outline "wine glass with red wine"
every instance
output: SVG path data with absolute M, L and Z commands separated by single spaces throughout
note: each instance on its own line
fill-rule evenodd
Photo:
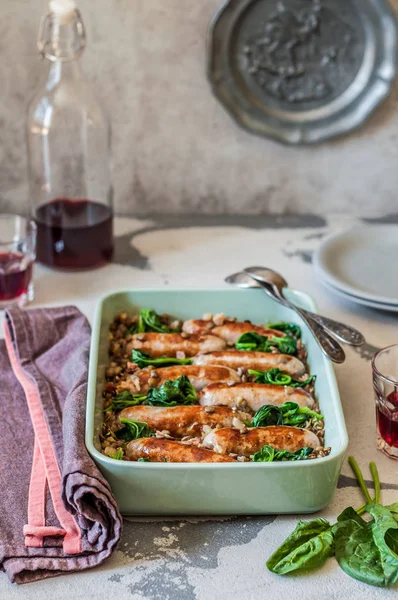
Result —
M 22 306 L 34 298 L 33 277 L 33 266 L 35 258 L 36 244 L 36 226 L 34 222 L 19 215 L 0 214 L 0 309 L 15 305 Z
M 377 430 L 377 442 L 378 448 L 391 458 L 398 459 L 398 345 L 392 345 L 378 352 L 374 357 L 372 362 L 373 374 L 373 383 L 375 392 L 376 406 Z

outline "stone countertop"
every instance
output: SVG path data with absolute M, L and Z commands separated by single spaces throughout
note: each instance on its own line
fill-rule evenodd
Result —
M 291 286 L 314 295 L 321 312 L 352 324 L 366 335 L 369 344 L 359 349 L 347 349 L 347 362 L 336 369 L 350 440 L 349 453 L 356 456 L 368 478 L 367 464 L 373 460 L 377 462 L 383 484 L 383 499 L 386 504 L 398 499 L 398 464 L 376 450 L 375 422 L 370 360 L 375 350 L 397 341 L 398 329 L 395 316 L 347 303 L 330 294 L 316 281 L 311 264 L 312 251 L 327 234 L 358 224 L 356 218 L 337 215 L 324 219 L 309 215 L 299 217 L 167 218 L 151 221 L 116 219 L 116 253 L 114 263 L 97 271 L 81 273 L 56 273 L 38 265 L 35 275 L 36 295 L 35 305 L 76 304 L 91 320 L 96 301 L 100 295 L 119 288 L 192 287 L 224 287 L 223 279 L 227 275 L 252 263 L 275 267 L 285 276 Z M 0 600 L 15 600 L 28 597 L 33 600 L 49 597 L 53 600 L 85 600 L 90 597 L 141 600 L 198 600 L 242 598 L 246 600 L 275 600 L 290 596 L 312 600 L 342 598 L 360 600 L 396 597 L 397 590 L 383 590 L 362 584 L 345 575 L 332 559 L 322 569 L 303 577 L 281 578 L 270 573 L 265 567 L 266 559 L 295 527 L 298 516 L 265 516 L 250 518 L 188 518 L 166 519 L 130 518 L 125 520 L 123 536 L 119 547 L 110 560 L 98 568 L 19 587 L 10 584 L 5 576 L 0 576 Z M 349 468 L 346 463 L 332 504 L 321 515 L 333 521 L 344 507 L 363 503 Z M 387 216 L 385 222 L 398 221 Z

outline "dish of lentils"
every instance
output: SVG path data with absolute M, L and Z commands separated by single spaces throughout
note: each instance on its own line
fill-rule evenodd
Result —
M 324 447 L 324 417 L 320 412 L 315 393 L 316 375 L 308 373 L 306 350 L 301 339 L 301 329 L 297 324 L 284 322 L 256 324 L 220 314 L 206 314 L 199 318 L 184 321 L 156 313 L 153 309 L 143 309 L 137 314 L 119 313 L 110 326 L 109 362 L 104 389 L 104 420 L 100 437 L 102 452 L 111 459 L 144 462 L 199 462 L 203 463 L 301 461 L 327 456 L 332 449 Z

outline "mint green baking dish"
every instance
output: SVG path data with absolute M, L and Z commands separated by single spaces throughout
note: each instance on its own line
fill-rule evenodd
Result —
M 105 296 L 98 302 L 93 327 L 90 358 L 86 421 L 86 445 L 90 454 L 111 486 L 123 515 L 240 515 L 298 513 L 313 513 L 327 506 L 332 500 L 348 444 L 348 438 L 338 389 L 332 365 L 323 355 L 304 323 L 290 310 L 277 304 L 259 289 L 245 290 L 232 288 L 219 290 L 149 290 L 119 291 Z M 150 307 L 161 313 L 165 312 L 183 319 L 198 317 L 207 312 L 236 316 L 240 320 L 249 319 L 256 323 L 283 321 L 295 321 L 302 327 L 304 344 L 308 347 L 310 371 L 317 374 L 316 391 L 321 411 L 325 416 L 325 445 L 333 447 L 329 457 L 303 462 L 287 463 L 188 464 L 166 463 L 132 463 L 114 460 L 100 453 L 99 435 L 103 414 L 102 394 L 105 370 L 108 360 L 108 339 L 109 325 L 117 313 L 124 310 L 135 311 L 145 307 Z M 306 294 L 289 289 L 289 299 L 305 309 L 316 311 L 314 301 Z

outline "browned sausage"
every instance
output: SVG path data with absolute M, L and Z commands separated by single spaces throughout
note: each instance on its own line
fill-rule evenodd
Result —
M 211 333 L 220 337 L 226 341 L 230 345 L 235 345 L 242 334 L 250 332 L 254 332 L 264 336 L 284 337 L 286 335 L 279 331 L 268 328 L 264 326 L 255 325 L 248 322 L 230 322 L 212 329 Z
M 270 426 L 262 428 L 253 428 L 244 433 L 237 429 L 228 428 L 211 431 L 205 438 L 203 442 L 204 446 L 216 452 L 223 454 L 228 454 L 232 453 L 248 457 L 262 449 L 264 445 L 269 445 L 279 450 L 286 450 L 292 452 L 299 450 L 304 447 L 316 448 L 320 446 L 320 442 L 315 434 L 307 430 L 295 427 L 281 426 Z
M 233 458 L 216 453 L 210 450 L 189 445 L 185 445 L 180 442 L 163 439 L 154 438 L 143 438 L 131 441 L 126 447 L 126 456 L 128 460 L 136 461 L 140 458 L 145 458 L 152 462 L 162 462 L 185 463 L 200 462 L 204 463 L 223 462 L 236 462 Z
M 150 428 L 155 431 L 168 431 L 171 436 L 176 437 L 190 436 L 194 437 L 202 435 L 204 425 L 205 426 L 213 427 L 217 426 L 226 427 L 238 426 L 237 421 L 243 426 L 243 421 L 252 419 L 250 414 L 232 410 L 231 408 L 223 407 L 183 406 L 167 407 L 156 407 L 139 405 L 122 410 L 119 417 L 135 420 L 147 423 Z
M 248 352 L 233 350 L 228 351 L 212 352 L 212 353 L 195 357 L 192 362 L 196 365 L 214 365 L 227 366 L 236 370 L 240 367 L 261 371 L 265 371 L 274 368 L 278 368 L 284 372 L 292 376 L 301 376 L 305 374 L 306 370 L 304 364 L 298 359 L 292 356 L 274 353 L 252 352 Z
M 151 387 L 158 387 L 169 380 L 174 380 L 183 375 L 187 376 L 194 388 L 198 391 L 210 384 L 216 382 L 222 382 L 228 384 L 241 381 L 238 375 L 234 370 L 227 367 L 215 366 L 197 366 L 193 365 L 181 366 L 175 366 L 167 367 L 156 369 L 151 367 L 135 371 L 132 375 L 127 376 L 127 378 L 118 385 L 117 391 L 119 392 L 126 389 L 133 394 L 144 394 L 148 392 Z
M 248 332 L 255 332 L 261 335 L 266 336 L 284 337 L 285 334 L 277 330 L 272 329 L 265 326 L 255 325 L 249 322 L 226 321 L 222 326 L 215 326 L 213 322 L 199 319 L 184 321 L 183 327 L 183 331 L 190 334 L 206 334 L 210 333 L 223 339 L 230 345 L 235 345 L 241 335 Z
M 296 389 L 289 387 L 265 384 L 246 382 L 248 383 L 237 383 L 230 385 L 219 383 L 212 384 L 203 389 L 199 394 L 199 403 L 204 406 L 222 405 L 225 406 L 242 408 L 246 405 L 251 411 L 255 412 L 265 405 L 269 405 L 280 406 L 286 402 L 294 402 L 303 407 L 313 407 L 315 402 L 309 393 L 302 389 Z
M 132 349 L 136 349 L 148 354 L 153 358 L 157 358 L 162 356 L 175 357 L 177 352 L 184 352 L 186 357 L 191 357 L 197 354 L 219 351 L 226 347 L 226 343 L 220 338 L 210 335 L 193 335 L 185 337 L 178 333 L 173 333 L 165 334 L 153 332 L 134 334 L 131 341 L 127 345 L 127 352 L 130 353 Z

